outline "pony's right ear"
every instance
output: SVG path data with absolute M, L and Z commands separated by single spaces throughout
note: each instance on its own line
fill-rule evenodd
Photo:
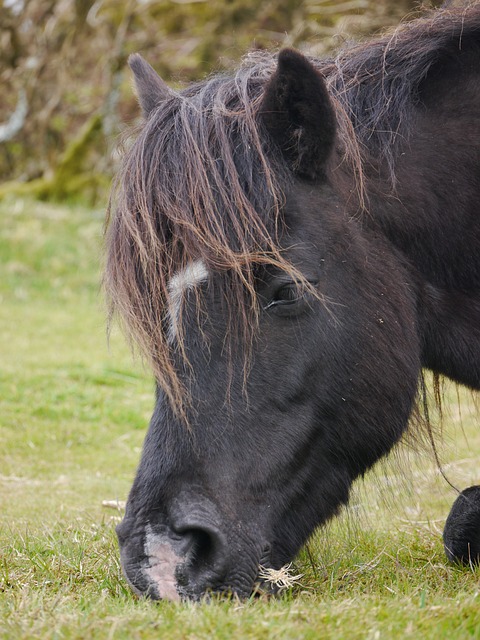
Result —
M 134 75 L 135 86 L 139 101 L 144 117 L 147 118 L 154 108 L 167 98 L 174 95 L 174 91 L 164 82 L 151 66 L 139 53 L 129 55 L 128 63 Z
M 283 49 L 278 56 L 278 66 L 266 86 L 260 107 L 259 114 L 272 138 L 280 147 L 284 155 L 289 161 L 294 172 L 306 179 L 317 180 L 325 174 L 326 163 L 333 149 L 335 137 L 336 121 L 334 110 L 323 78 L 307 58 L 294 49 Z

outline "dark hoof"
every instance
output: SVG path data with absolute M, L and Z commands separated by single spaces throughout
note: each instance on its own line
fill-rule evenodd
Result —
M 445 524 L 443 535 L 444 546 L 447 557 L 450 561 L 463 564 L 480 564 L 480 486 L 473 486 L 462 491 L 454 503 Z

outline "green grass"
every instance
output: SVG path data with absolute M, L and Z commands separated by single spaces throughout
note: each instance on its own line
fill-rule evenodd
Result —
M 401 452 L 355 488 L 352 503 L 343 516 L 315 536 L 296 561 L 295 572 L 304 574 L 300 584 L 274 600 L 221 600 L 197 605 L 145 602 L 134 597 L 126 587 L 119 566 L 114 527 L 122 513 L 102 507 L 102 500 L 125 499 L 134 474 L 153 401 L 152 383 L 139 364 L 134 363 L 121 337 L 115 333 L 108 351 L 99 281 L 103 212 L 11 200 L 0 204 L 0 638 L 336 638 L 480 638 L 480 571 L 449 565 L 442 552 L 441 529 L 455 494 L 438 473 L 430 453 Z M 461 488 L 480 482 L 480 434 L 472 395 L 449 388 L 446 392 L 446 416 L 441 456 L 450 480 Z

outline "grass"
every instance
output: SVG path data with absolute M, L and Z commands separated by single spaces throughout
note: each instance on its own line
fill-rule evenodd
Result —
M 115 333 L 109 352 L 105 335 L 103 304 L 99 289 L 100 255 L 103 212 L 17 200 L 0 204 L 0 403 L 0 638 L 9 638 L 164 638 L 169 639 L 232 638 L 480 638 L 480 571 L 448 565 L 443 553 L 440 532 L 455 494 L 438 473 L 431 455 L 403 450 L 356 486 L 350 507 L 340 518 L 316 535 L 295 562 L 295 573 L 304 573 L 299 583 L 274 600 L 220 600 L 196 605 L 146 602 L 131 595 L 120 573 L 114 528 L 122 513 L 102 506 L 102 500 L 125 499 L 131 484 L 153 402 L 152 383 L 141 367 L 133 362 L 123 340 Z M 472 395 L 449 387 L 446 392 L 446 416 L 441 456 L 450 481 L 462 488 L 480 482 L 480 434 Z

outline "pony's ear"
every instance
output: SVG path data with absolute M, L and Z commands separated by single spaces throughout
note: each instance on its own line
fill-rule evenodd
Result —
M 295 173 L 310 180 L 317 180 L 324 175 L 327 160 L 333 148 L 335 136 L 335 115 L 323 77 L 303 55 L 293 49 L 283 49 L 278 55 L 278 67 L 267 84 L 260 108 L 260 116 L 271 136 L 280 147 L 290 162 Z
M 173 95 L 174 91 L 164 82 L 151 66 L 139 53 L 129 55 L 128 63 L 134 75 L 135 86 L 139 101 L 144 117 L 148 117 L 152 110 L 168 97 Z

